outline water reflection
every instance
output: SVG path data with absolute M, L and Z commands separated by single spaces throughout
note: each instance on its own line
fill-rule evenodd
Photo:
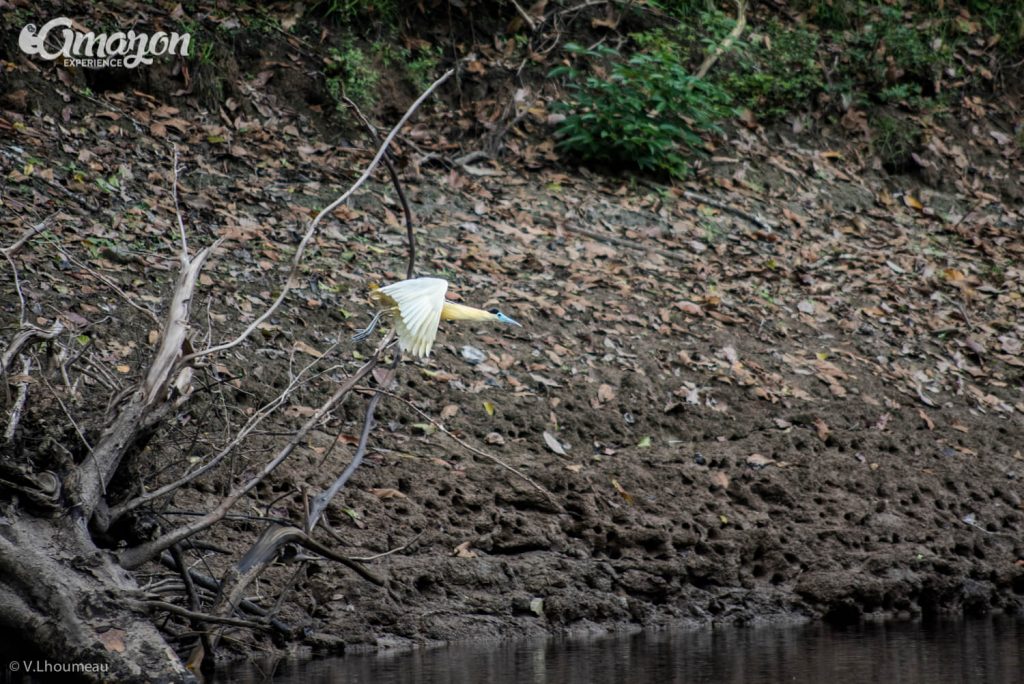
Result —
M 248 665 L 225 670 L 216 680 L 251 684 L 268 681 L 286 684 L 340 682 L 347 684 L 547 684 L 600 684 L 606 682 L 648 684 L 707 682 L 770 684 L 785 682 L 825 682 L 829 684 L 952 682 L 1016 683 L 1024 680 L 1024 622 L 1013 618 L 999 617 L 985 620 L 945 621 L 928 624 L 906 622 L 839 628 L 818 624 L 788 628 L 769 627 L 644 633 L 617 637 L 458 646 L 396 654 L 366 655 L 278 664 L 271 681 L 259 667 Z

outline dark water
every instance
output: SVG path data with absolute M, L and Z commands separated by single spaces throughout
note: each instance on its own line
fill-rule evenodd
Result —
M 834 684 L 977 683 L 1024 683 L 1024 621 L 1006 617 L 987 619 L 939 622 L 928 624 L 908 622 L 839 628 L 818 624 L 796 627 L 727 628 L 715 630 L 643 633 L 625 636 L 502 644 L 457 646 L 390 655 L 356 655 L 320 660 L 279 663 L 271 679 L 256 666 L 233 667 L 215 680 L 250 684 L 267 681 L 291 684 L 343 683 L 348 684 L 600 684 L 607 683 L 654 684 L 701 682 L 759 684 L 790 682 Z

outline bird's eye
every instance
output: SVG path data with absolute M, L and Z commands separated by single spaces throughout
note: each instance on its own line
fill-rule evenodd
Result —
M 499 309 L 495 307 L 491 307 L 493 308 L 488 309 L 488 313 L 496 315 L 500 313 Z

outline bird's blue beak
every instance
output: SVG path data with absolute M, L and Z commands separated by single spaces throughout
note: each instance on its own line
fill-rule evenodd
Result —
M 524 327 L 522 325 L 513 319 L 502 313 L 498 312 L 496 315 L 498 321 L 506 324 L 513 325 L 520 327 Z

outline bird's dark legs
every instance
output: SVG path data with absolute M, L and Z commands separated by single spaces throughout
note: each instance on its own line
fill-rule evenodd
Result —
M 351 337 L 352 340 L 358 342 L 362 341 L 368 338 L 376 328 L 383 313 L 383 311 L 378 311 L 374 316 L 366 328 L 357 330 L 356 334 Z

